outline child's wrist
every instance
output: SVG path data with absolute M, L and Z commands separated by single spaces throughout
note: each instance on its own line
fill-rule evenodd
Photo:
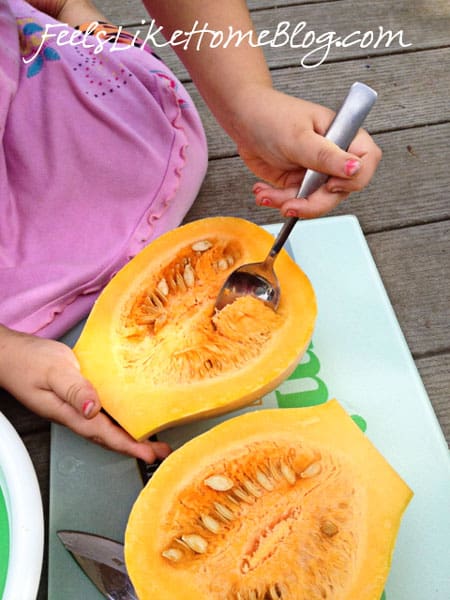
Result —
M 5 387 L 6 385 L 7 374 L 9 370 L 9 366 L 11 354 L 14 343 L 15 332 L 12 330 L 1 324 L 0 325 L 0 387 Z

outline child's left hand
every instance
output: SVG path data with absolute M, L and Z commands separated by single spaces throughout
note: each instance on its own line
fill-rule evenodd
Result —
M 157 459 L 164 459 L 170 452 L 169 446 L 164 442 L 136 441 L 124 430 L 112 421 L 107 414 L 100 412 L 100 399 L 92 384 L 81 375 L 75 355 L 69 347 L 59 342 L 17 332 L 0 325 L 0 385 L 31 411 L 51 421 L 64 425 L 79 435 L 106 448 L 152 463 Z

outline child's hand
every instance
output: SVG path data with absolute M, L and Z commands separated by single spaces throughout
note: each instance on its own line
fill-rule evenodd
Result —
M 261 87 L 245 98 L 246 108 L 239 117 L 238 133 L 234 136 L 237 140 L 239 153 L 249 168 L 265 182 L 256 183 L 253 190 L 257 204 L 275 207 L 285 216 L 295 216 L 307 218 L 323 215 L 347 198 L 351 192 L 361 190 L 369 183 L 381 158 L 381 152 L 368 133 L 361 129 L 350 146 L 347 153 L 323 138 L 335 114 L 327 108 L 286 95 L 267 87 Z M 330 179 L 307 199 L 297 199 L 296 195 L 305 172 L 309 168 L 328 174 Z
M 66 426 L 76 433 L 102 446 L 146 461 L 150 463 L 166 457 L 171 451 L 167 444 L 159 442 L 137 442 L 105 414 L 100 411 L 101 406 L 97 393 L 93 387 L 80 373 L 76 358 L 70 348 L 58 342 L 16 332 L 0 326 L 0 384 L 29 409 L 42 417 Z

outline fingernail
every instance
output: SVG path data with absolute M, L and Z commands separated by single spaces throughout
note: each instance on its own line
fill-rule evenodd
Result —
M 88 400 L 83 404 L 82 409 L 83 414 L 87 419 L 91 413 L 94 407 L 94 403 L 92 400 Z
M 355 159 L 349 159 L 345 164 L 345 174 L 350 177 L 356 174 L 359 170 L 361 165 L 360 161 L 359 161 Z
M 253 191 L 256 195 L 258 193 L 263 189 L 261 185 L 259 184 L 255 184 L 253 187 Z
M 297 212 L 293 209 L 288 209 L 285 214 L 286 217 L 295 217 L 297 216 Z
M 266 206 L 270 206 L 271 204 L 271 200 L 267 198 L 263 198 L 260 202 L 260 204 Z

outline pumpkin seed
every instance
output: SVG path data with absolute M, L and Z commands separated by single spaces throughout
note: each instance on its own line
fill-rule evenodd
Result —
M 221 517 L 225 520 L 229 521 L 233 520 L 234 515 L 232 511 L 226 506 L 220 503 L 214 501 L 214 505 L 216 510 L 220 517 Z
M 169 293 L 169 287 L 166 279 L 163 277 L 158 283 L 157 285 L 157 289 L 163 296 L 167 296 Z
M 136 323 L 139 325 L 143 325 L 150 324 L 154 323 L 157 318 L 155 315 L 138 315 L 140 316 L 136 316 Z
M 154 293 L 150 294 L 150 299 L 152 303 L 155 307 L 159 309 L 163 309 L 164 307 L 164 305 L 161 299 L 158 294 Z
M 183 277 L 179 271 L 177 269 L 175 276 L 176 286 L 177 284 L 178 289 L 184 292 L 188 289 L 187 288 L 184 280 Z
M 217 265 L 218 270 L 223 271 L 227 270 L 228 266 L 227 260 L 223 258 L 218 260 Z
M 282 481 L 282 477 L 280 471 L 280 466 L 279 462 L 271 459 L 269 461 L 269 466 L 268 466 L 270 474 L 274 479 L 278 481 Z
M 256 497 L 261 497 L 262 493 L 259 487 L 254 484 L 251 480 L 247 479 L 245 480 L 244 480 L 243 484 L 247 491 L 252 495 Z
M 259 484 L 266 490 L 271 492 L 274 488 L 273 484 L 270 480 L 268 476 L 259 469 L 258 469 L 255 474 L 256 479 Z
M 213 533 L 217 533 L 220 529 L 220 525 L 216 519 L 215 519 L 209 515 L 202 515 L 201 514 L 200 519 L 205 528 L 209 530 L 209 531 Z
M 242 487 L 238 487 L 233 489 L 234 494 L 238 499 L 248 503 L 252 503 L 252 500 L 248 493 L 241 488 Z
M 326 520 L 322 522 L 320 529 L 322 533 L 329 537 L 333 537 L 337 534 L 339 530 L 337 526 L 334 522 L 327 520 Z
M 296 481 L 296 477 L 295 473 L 292 468 L 282 461 L 280 467 L 280 469 L 281 473 L 288 482 L 292 485 L 294 485 Z
M 183 557 L 183 553 L 180 549 L 176 548 L 170 548 L 162 552 L 162 556 L 173 562 L 178 562 Z
M 239 500 L 235 498 L 232 494 L 227 494 L 226 497 L 230 502 L 237 506 L 239 506 Z
M 175 274 L 173 270 L 172 269 L 170 273 L 168 276 L 168 282 L 169 290 L 176 291 L 177 291 L 177 284 L 175 280 Z
M 174 538 L 174 541 L 179 544 L 179 545 L 185 549 L 189 550 L 190 548 L 184 540 L 180 538 Z
M 282 600 L 282 593 L 277 583 L 273 585 L 270 585 L 269 590 L 270 599 L 273 600 Z
M 194 271 L 191 265 L 188 262 L 185 267 L 183 273 L 183 278 L 188 288 L 193 287 L 195 283 Z
M 192 250 L 196 252 L 203 252 L 211 248 L 213 244 L 210 241 L 206 240 L 200 240 L 202 241 L 195 242 L 191 247 Z
M 225 257 L 225 261 L 226 260 L 228 266 L 233 266 L 235 262 L 234 258 L 230 255 L 229 255 Z
M 313 477 L 317 475 L 321 472 L 321 466 L 319 462 L 313 462 L 305 469 L 301 472 L 300 477 L 303 478 L 308 478 Z
M 227 491 L 233 488 L 234 484 L 232 480 L 224 475 L 212 475 L 204 480 L 205 485 L 206 485 L 212 489 L 218 491 Z
M 188 534 L 186 535 L 182 535 L 181 538 L 182 541 L 187 544 L 188 547 L 196 553 L 201 554 L 206 552 L 208 546 L 208 542 L 204 538 L 197 534 Z

